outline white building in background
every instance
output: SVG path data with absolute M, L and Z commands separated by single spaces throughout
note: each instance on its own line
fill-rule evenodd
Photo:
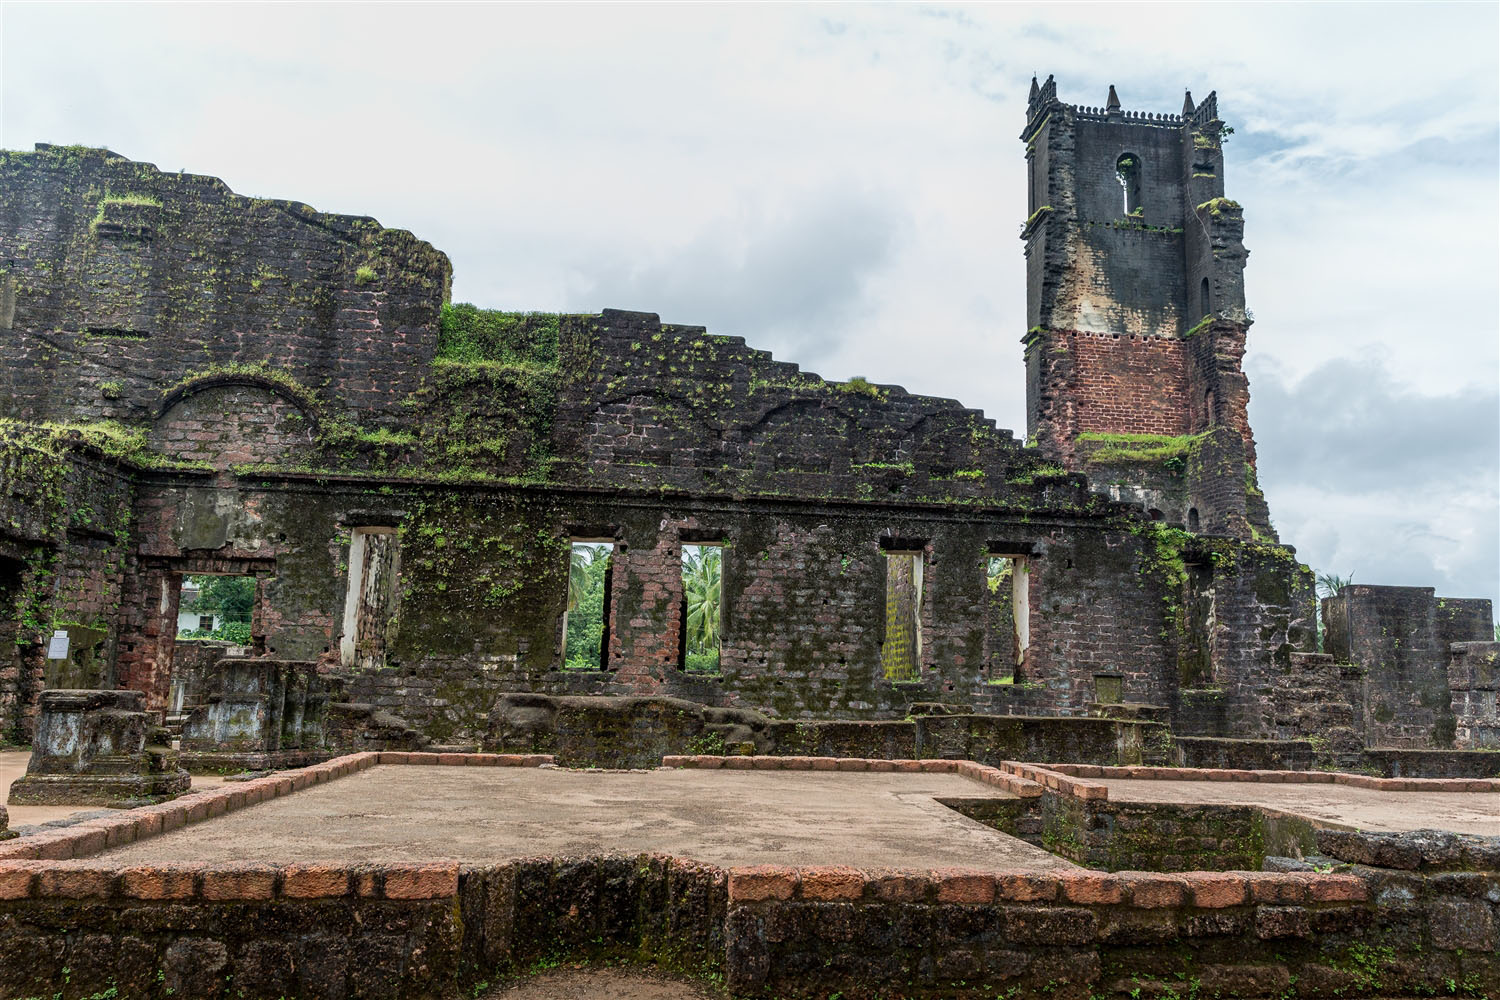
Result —
M 194 582 L 189 579 L 184 579 L 181 589 L 177 630 L 179 634 L 200 630 L 212 632 L 223 625 L 224 617 L 218 612 L 202 612 L 187 610 L 197 601 L 202 589 Z

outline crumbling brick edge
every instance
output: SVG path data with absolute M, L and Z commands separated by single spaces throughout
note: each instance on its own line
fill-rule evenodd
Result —
M 119 815 L 87 820 L 77 824 L 0 843 L 0 864 L 12 860 L 58 861 L 84 857 L 161 834 L 383 764 L 535 767 L 554 762 L 551 755 L 531 755 L 370 751 L 343 756 L 327 762 L 230 785 L 186 794 L 164 803 L 121 811 Z
M 672 768 L 864 772 L 953 773 L 1007 791 L 1021 798 L 1035 798 L 1043 795 L 1043 784 L 1028 777 L 1006 772 L 1000 768 L 965 760 L 931 759 L 894 759 L 775 756 L 666 755 L 662 759 L 662 767 Z M 1093 785 L 1102 791 L 1105 786 Z
M 1002 766 L 1038 780 L 1032 772 L 1052 772 L 1078 779 L 1103 778 L 1150 780 L 1335 784 L 1382 791 L 1469 792 L 1500 792 L 1500 778 L 1479 779 L 1469 778 L 1386 778 L 1344 772 L 1228 769 L 1138 766 L 1112 766 L 1077 764 L 1018 764 L 1007 761 Z
M 729 904 L 795 900 L 986 905 L 998 902 L 1055 902 L 1154 909 L 1184 906 L 1215 909 L 1254 904 L 1293 905 L 1366 902 L 1371 896 L 1365 879 L 1356 874 L 1285 872 L 1108 873 L 1069 869 L 1046 872 L 1031 870 L 989 871 L 952 868 L 928 870 L 867 870 L 846 866 L 741 866 L 722 869 L 706 866 L 727 875 Z M 453 898 L 459 892 L 460 870 L 483 867 L 441 860 L 417 864 L 276 864 L 260 863 L 127 865 L 84 860 L 0 862 L 0 900 L 53 899 L 108 901 L 153 900 L 215 902 L 362 898 L 411 901 Z M 679 859 L 665 855 L 650 855 L 675 864 Z

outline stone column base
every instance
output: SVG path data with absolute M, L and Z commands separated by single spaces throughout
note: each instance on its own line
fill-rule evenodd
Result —
M 180 770 L 158 774 L 124 774 L 102 775 L 72 774 L 28 774 L 14 781 L 10 787 L 9 802 L 14 805 L 86 805 L 116 807 L 127 807 L 164 801 L 185 793 L 191 785 L 191 777 L 187 771 Z

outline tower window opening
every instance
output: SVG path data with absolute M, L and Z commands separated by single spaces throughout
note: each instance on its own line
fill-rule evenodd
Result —
M 1200 292 L 1201 311 L 1204 316 L 1211 314 L 1213 310 L 1212 306 L 1210 284 L 1208 277 L 1204 276 L 1201 281 Z
M 1116 175 L 1123 189 L 1124 211 L 1125 215 L 1134 215 L 1143 214 L 1142 193 L 1142 167 L 1140 158 L 1137 154 L 1126 152 L 1119 157 L 1116 164 Z

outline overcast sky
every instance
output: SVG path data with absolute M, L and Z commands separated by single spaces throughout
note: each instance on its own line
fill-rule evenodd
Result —
M 35 142 L 99 144 L 166 169 L 220 175 L 239 193 L 304 200 L 321 210 L 371 215 L 430 240 L 453 258 L 455 298 L 494 308 L 582 311 L 630 307 L 737 336 L 832 379 L 856 375 L 966 402 L 1024 434 L 1023 146 L 1018 139 L 1031 73 L 1055 73 L 1063 101 L 1100 106 L 1113 82 L 1127 110 L 1178 112 L 1184 89 L 1219 92 L 1221 116 L 1237 130 L 1226 148 L 1226 191 L 1246 206 L 1247 300 L 1256 317 L 1247 358 L 1262 478 L 1279 532 L 1310 565 L 1364 582 L 1436 586 L 1442 595 L 1496 597 L 1500 582 L 1500 401 L 1497 5 L 874 7 L 100 6 L 1 4 L 0 145 L 28 149 Z

